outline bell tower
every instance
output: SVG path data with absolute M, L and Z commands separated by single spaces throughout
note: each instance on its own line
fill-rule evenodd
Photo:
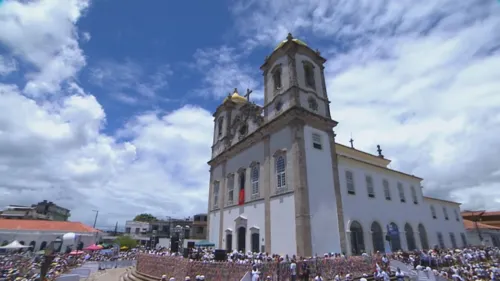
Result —
M 324 63 L 327 61 L 321 56 L 319 51 L 314 51 L 304 42 L 295 38 L 289 33 L 286 40 L 282 41 L 265 60 L 264 64 L 261 67 L 264 77 L 264 115 L 265 121 L 270 121 L 289 109 L 295 107 L 300 107 L 327 118 L 331 119 L 329 104 L 330 102 L 327 95 L 324 74 Z

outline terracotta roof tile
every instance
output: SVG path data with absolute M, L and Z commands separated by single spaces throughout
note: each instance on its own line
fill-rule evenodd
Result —
M 463 219 L 463 221 L 465 229 L 470 230 L 476 229 L 476 223 L 472 221 Z M 477 228 L 481 229 L 485 229 L 500 230 L 500 227 L 497 227 L 481 223 L 478 222 L 477 224 Z
M 463 213 L 462 211 L 462 216 L 477 216 L 483 212 L 485 212 L 481 215 L 482 217 L 489 216 L 500 216 L 500 211 L 488 211 L 490 212 L 482 211 L 464 211 Z
M 0 219 L 0 229 L 5 230 L 25 230 L 48 231 L 53 231 L 76 232 L 98 232 L 98 230 L 79 222 L 52 221 L 36 220 L 27 220 L 5 219 Z

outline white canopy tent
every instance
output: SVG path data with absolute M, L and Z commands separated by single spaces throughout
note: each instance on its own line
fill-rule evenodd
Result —
M 9 244 L 5 246 L 0 247 L 0 249 L 18 249 L 29 248 L 29 246 L 26 246 L 21 244 L 16 240 L 14 241 Z

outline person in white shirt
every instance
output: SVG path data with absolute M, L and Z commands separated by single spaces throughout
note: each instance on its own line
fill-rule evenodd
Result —
M 295 260 L 292 260 L 292 261 L 290 265 L 290 269 L 291 279 L 289 280 L 293 281 L 296 281 L 297 279 L 297 266 Z
M 399 267 L 398 267 L 395 274 L 397 281 L 404 281 L 404 276 L 405 276 L 404 274 Z
M 314 281 L 323 281 L 323 278 L 322 278 L 320 273 L 318 273 L 314 279 Z
M 251 273 L 252 281 L 259 281 L 260 276 L 260 272 L 258 270 L 256 266 L 253 266 L 252 272 Z

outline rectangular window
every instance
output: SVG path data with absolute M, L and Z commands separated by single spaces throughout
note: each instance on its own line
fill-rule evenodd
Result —
M 418 200 L 416 191 L 414 186 L 412 186 L 410 187 L 411 191 L 412 197 L 414 204 L 418 204 Z
M 367 189 L 368 197 L 373 198 L 375 198 L 375 193 L 373 184 L 373 180 L 372 177 L 367 175 L 365 178 L 366 179 L 366 183 Z
M 348 194 L 350 194 L 354 195 L 355 193 L 355 188 L 353 174 L 351 171 L 345 171 L 346 182 L 347 190 Z
M 454 210 L 455 218 L 457 222 L 460 221 L 459 216 L 459 214 L 457 210 L 455 208 Z
M 316 149 L 322 150 L 320 149 L 322 149 L 322 145 L 321 138 L 320 134 L 313 133 L 312 135 L 313 147 Z
M 219 193 L 220 183 L 219 181 L 215 181 L 214 183 L 213 198 L 213 209 L 218 208 Z
M 257 163 L 251 167 L 251 175 L 252 193 L 251 198 L 252 200 L 255 199 L 259 198 L 259 179 L 260 169 L 260 165 Z
M 227 204 L 228 206 L 233 205 L 234 199 L 234 190 L 235 178 L 234 174 L 230 174 L 228 178 L 228 187 L 227 185 L 228 193 Z
M 286 160 L 284 155 L 281 155 L 276 157 L 275 162 L 276 160 L 276 169 L 277 185 L 277 189 L 276 194 L 283 193 L 286 191 Z
M 461 233 L 460 235 L 462 240 L 462 243 L 463 247 L 467 247 L 468 246 L 466 237 L 465 233 Z
M 433 218 L 434 219 L 438 218 L 437 217 L 435 208 L 432 204 L 430 207 L 431 210 L 431 214 Z
M 449 220 L 448 213 L 446 207 L 443 207 L 443 212 L 445 219 L 445 220 Z
M 386 199 L 387 200 L 391 200 L 391 196 L 389 184 L 388 180 L 384 179 L 383 181 L 384 195 Z
M 399 192 L 400 201 L 404 203 L 405 202 L 406 202 L 404 190 L 402 183 L 398 182 L 397 184 L 398 194 Z
M 454 249 L 458 248 L 455 237 L 454 233 L 449 233 L 451 243 L 453 248 L 456 248 Z
M 445 247 L 444 239 L 442 234 L 443 233 L 439 232 L 437 234 L 438 241 L 440 248 L 444 249 Z

